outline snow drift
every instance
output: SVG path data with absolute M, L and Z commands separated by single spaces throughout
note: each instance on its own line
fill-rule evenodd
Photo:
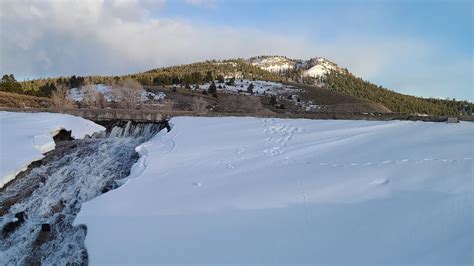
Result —
M 123 186 L 84 204 L 75 222 L 87 225 L 86 245 L 91 264 L 185 263 L 208 264 L 236 263 L 390 264 L 471 264 L 473 260 L 472 198 L 473 142 L 474 123 L 449 124 L 400 121 L 326 121 L 242 118 L 199 118 L 181 117 L 172 119 L 173 130 L 166 135 L 160 134 L 141 147 L 141 155 L 146 157 L 146 167 L 138 178 L 131 179 Z

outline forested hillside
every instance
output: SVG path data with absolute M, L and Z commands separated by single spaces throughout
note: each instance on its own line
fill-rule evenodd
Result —
M 472 114 L 474 104 L 466 101 L 445 100 L 424 98 L 401 94 L 370 83 L 349 73 L 336 73 L 334 72 L 327 75 L 325 83 L 325 88 L 372 101 L 383 104 L 393 112 L 417 114 L 444 115 L 449 115 Z
M 208 61 L 190 64 L 154 69 L 146 72 L 130 76 L 135 77 L 144 85 L 162 85 L 185 84 L 200 84 L 211 81 L 218 78 L 219 75 L 247 79 L 271 80 L 276 81 L 280 80 L 283 78 L 277 74 L 266 71 L 256 66 L 249 64 L 243 59 L 230 59 L 232 60 L 214 61 Z
M 94 76 L 84 77 L 76 76 L 30 80 L 17 83 L 13 75 L 4 75 L 0 84 L 0 91 L 18 93 L 36 96 L 49 97 L 58 85 L 65 86 L 69 88 L 80 87 L 87 84 L 108 84 L 127 79 L 133 79 L 147 86 L 157 86 L 174 85 L 188 88 L 193 85 L 199 85 L 216 80 L 222 80 L 234 77 L 238 79 L 281 81 L 292 81 L 312 85 L 363 99 L 383 105 L 393 112 L 412 114 L 443 115 L 471 115 L 474 108 L 474 104 L 466 101 L 461 101 L 434 99 L 430 99 L 401 94 L 363 80 L 351 74 L 347 69 L 339 67 L 326 59 L 319 58 L 307 60 L 303 64 L 301 60 L 285 61 L 286 65 L 294 61 L 296 66 L 281 70 L 267 62 L 264 66 L 262 62 L 256 63 L 250 59 L 233 59 L 218 61 L 214 60 L 182 65 L 153 69 L 145 72 L 121 76 Z M 318 76 L 311 76 L 305 75 L 309 67 L 315 65 L 317 71 L 318 64 L 326 64 L 326 68 L 318 69 L 323 73 Z M 279 70 L 272 72 L 267 69 Z M 313 99 L 317 102 L 322 99 Z

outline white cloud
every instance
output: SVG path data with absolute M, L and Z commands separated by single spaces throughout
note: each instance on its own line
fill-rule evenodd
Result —
M 321 38 L 313 43 L 307 39 L 286 34 L 274 34 L 253 29 L 248 29 L 194 24 L 178 19 L 158 19 L 150 16 L 150 10 L 163 8 L 165 0 L 123 1 L 107 1 L 85 0 L 72 2 L 46 1 L 2 2 L 1 15 L 1 58 L 0 66 L 3 72 L 14 73 L 21 76 L 91 74 L 118 74 L 145 70 L 159 66 L 193 62 L 201 60 L 240 57 L 248 57 L 261 54 L 282 54 L 290 57 L 303 58 L 318 56 L 324 56 L 349 69 L 358 75 L 369 78 L 377 75 L 395 61 L 426 51 L 426 45 L 408 38 L 376 39 L 369 36 L 345 36 L 327 41 Z M 187 0 L 193 4 L 209 4 L 215 1 L 201 0 Z
M 68 75 L 109 74 L 118 74 L 142 71 L 156 67 L 216 58 L 246 57 L 258 54 L 281 53 L 293 56 L 300 56 L 309 54 L 310 49 L 307 41 L 302 38 L 265 33 L 252 29 L 241 29 L 204 25 L 197 25 L 176 19 L 157 19 L 150 16 L 148 7 L 154 2 L 86 1 L 63 2 L 51 1 L 47 2 L 28 1 L 24 2 L 3 2 L 0 14 L 2 22 L 0 35 L 2 42 L 0 67 L 3 72 L 25 77 Z
M 211 8 L 216 7 L 217 1 L 215 0 L 185 0 L 186 3 L 192 5 L 202 7 L 206 7 Z

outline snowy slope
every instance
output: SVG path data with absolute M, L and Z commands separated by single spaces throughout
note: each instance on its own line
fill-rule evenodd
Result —
M 292 60 L 282 56 L 262 56 L 264 57 L 260 57 L 250 58 L 249 60 L 252 64 L 253 65 L 270 72 L 277 72 L 291 70 L 295 68 L 295 64 L 296 64 L 295 60 Z
M 97 85 L 92 85 L 98 93 L 103 94 L 107 102 L 119 101 L 121 99 L 116 99 L 118 95 L 114 95 L 113 91 L 111 86 L 106 85 L 102 84 L 95 84 Z M 143 102 L 149 101 L 151 99 L 157 101 L 164 99 L 166 97 L 165 93 L 161 92 L 156 94 L 145 90 L 142 90 L 139 95 L 139 100 Z M 81 88 L 73 88 L 70 90 L 71 98 L 75 101 L 80 102 L 84 100 L 85 96 L 85 91 Z
M 301 60 L 289 59 L 285 57 L 281 56 L 264 56 L 251 58 L 249 60 L 251 64 L 269 72 L 282 72 L 290 70 L 298 69 L 302 69 L 301 77 L 307 77 L 320 78 L 325 76 L 333 71 L 337 71 L 342 72 L 342 69 L 332 62 L 326 59 L 321 57 L 317 57 L 306 60 Z
M 104 130 L 103 127 L 92 122 L 78 117 L 64 114 L 42 113 L 24 113 L 0 112 L 0 123 L 1 127 L 0 134 L 1 143 L 0 148 L 0 188 L 15 177 L 19 172 L 23 170 L 33 161 L 41 159 L 45 153 L 55 148 L 53 137 L 55 133 L 62 129 L 72 130 L 72 137 L 77 138 L 82 138 L 95 132 Z
M 86 244 L 91 264 L 150 264 L 193 263 L 198 264 L 251 263 L 368 264 L 473 264 L 472 196 L 474 123 L 453 124 L 400 121 L 329 121 L 239 118 L 200 118 L 180 117 L 172 119 L 173 127 L 171 133 L 158 135 L 139 149 L 147 167 L 141 175 L 117 189 L 85 203 L 75 223 L 88 225 Z
M 104 94 L 103 95 L 107 102 L 109 102 L 113 101 L 113 97 L 112 90 L 111 86 L 109 86 L 101 84 L 96 84 L 98 85 L 92 85 L 98 93 Z M 71 88 L 70 93 L 72 99 L 79 102 L 83 101 L 85 97 L 85 92 L 83 89 L 79 88 Z
M 315 78 L 323 77 L 330 73 L 332 71 L 337 71 L 340 69 L 335 64 L 323 58 L 317 58 L 313 59 L 309 60 L 311 61 L 306 62 L 304 66 L 302 66 L 304 70 L 302 74 L 303 77 L 307 76 Z
M 218 79 L 214 81 L 218 91 L 222 91 L 230 93 L 237 93 L 240 91 L 246 92 L 250 84 L 254 84 L 253 93 L 261 95 L 265 94 L 266 95 L 282 95 L 293 94 L 301 91 L 293 87 L 289 86 L 276 82 L 257 80 L 240 79 L 236 79 L 233 86 L 222 83 L 218 83 Z M 207 90 L 212 83 L 206 83 L 199 86 L 200 90 Z M 191 88 L 196 89 L 194 84 Z M 227 82 L 230 80 L 224 80 Z

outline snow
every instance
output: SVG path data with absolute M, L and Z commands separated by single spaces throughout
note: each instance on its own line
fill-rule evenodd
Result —
M 25 169 L 32 162 L 43 158 L 43 154 L 56 148 L 53 137 L 60 129 L 72 130 L 72 137 L 77 139 L 104 130 L 103 127 L 92 122 L 81 118 L 65 114 L 43 113 L 26 113 L 0 112 L 0 123 L 1 127 L 0 134 L 1 142 L 0 165 L 0 188 L 10 181 L 14 179 L 17 174 Z
M 303 76 L 319 77 L 324 76 L 329 73 L 328 72 L 328 71 L 324 66 L 320 65 L 316 65 L 307 70 L 303 72 Z
M 291 86 L 287 86 L 283 84 L 277 82 L 258 80 L 239 79 L 235 79 L 235 86 L 226 85 L 225 83 L 218 83 L 218 79 L 214 81 L 218 91 L 222 91 L 230 93 L 246 92 L 250 84 L 254 84 L 253 93 L 261 95 L 265 94 L 266 95 L 283 95 L 296 93 L 301 91 Z M 199 86 L 200 90 L 208 90 L 211 83 L 206 83 Z M 192 89 L 196 88 L 193 84 Z M 220 84 L 222 88 L 218 88 Z M 225 81 L 228 82 L 228 80 Z
M 99 84 L 95 85 L 96 92 L 103 94 L 107 102 L 109 102 L 113 101 L 112 87 L 103 84 Z M 70 91 L 71 98 L 75 101 L 76 101 L 80 102 L 84 100 L 85 92 L 80 88 L 72 88 Z
M 271 72 L 277 72 L 290 70 L 295 68 L 295 64 L 294 60 L 291 60 L 287 58 L 280 56 L 270 56 L 272 57 L 255 58 L 251 59 L 252 63 L 252 65 L 259 67 L 264 70 Z
M 93 85 L 97 92 L 103 94 L 107 102 L 111 102 L 116 101 L 121 99 L 117 99 L 113 92 L 111 86 L 102 84 Z M 155 93 L 144 90 L 139 95 L 140 101 L 145 102 L 150 100 L 158 101 L 163 99 L 167 96 L 162 92 Z M 80 102 L 84 100 L 85 95 L 85 91 L 80 88 L 72 88 L 70 91 L 71 98 L 75 101 Z
M 269 56 L 271 57 L 256 58 L 252 58 L 251 62 L 253 65 L 270 72 L 277 72 L 290 70 L 295 69 L 303 69 L 302 77 L 310 77 L 317 78 L 324 77 L 332 71 L 339 71 L 337 65 L 326 59 L 321 57 L 318 57 L 307 60 L 294 60 L 290 59 L 280 56 Z
M 324 77 L 326 75 L 330 73 L 330 71 L 337 70 L 337 68 L 331 63 L 322 58 L 316 58 L 318 59 L 314 60 L 317 64 L 304 71 L 303 72 L 302 76 L 308 76 L 316 78 L 320 77 Z
M 144 91 L 141 93 L 140 100 L 143 102 L 149 101 L 151 99 L 155 101 L 159 101 L 165 98 L 166 96 L 167 95 L 163 92 L 159 92 L 155 93 L 147 91 Z
M 403 264 L 472 264 L 473 260 L 473 212 L 472 187 L 474 124 L 463 122 L 455 124 L 402 121 L 322 121 L 298 119 L 216 118 L 177 117 L 171 120 L 173 127 L 170 133 L 161 133 L 139 148 L 142 162 L 139 173 L 122 186 L 83 204 L 74 224 L 87 224 L 86 245 L 90 264 L 237 264 Z

